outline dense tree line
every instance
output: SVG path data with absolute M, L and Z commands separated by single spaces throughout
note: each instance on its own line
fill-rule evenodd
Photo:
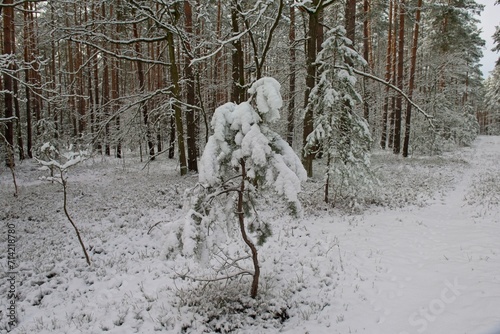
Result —
M 128 150 L 138 151 L 149 160 L 162 153 L 179 160 L 181 174 L 197 170 L 197 160 L 210 134 L 210 119 L 216 107 L 228 101 L 239 103 L 248 100 L 247 91 L 256 80 L 264 76 L 273 76 L 281 83 L 287 114 L 275 127 L 301 155 L 308 175 L 313 175 L 313 160 L 323 152 L 322 143 L 308 143 L 318 124 L 317 115 L 325 115 L 317 96 L 322 73 L 335 73 L 330 83 L 333 89 L 353 83 L 353 95 L 360 95 L 356 103 L 338 100 L 344 107 L 330 109 L 330 113 L 342 112 L 337 130 L 335 148 L 341 140 L 344 146 L 362 145 L 392 150 L 395 154 L 436 153 L 453 145 L 468 145 L 479 131 L 478 119 L 483 129 L 492 129 L 493 117 L 485 117 L 484 94 L 489 96 L 491 110 L 499 109 L 492 102 L 498 100 L 498 73 L 491 76 L 484 91 L 479 64 L 484 41 L 479 37 L 477 14 L 483 9 L 473 0 L 313 0 L 309 1 L 177 0 L 147 0 L 23 1 L 3 0 L 2 5 L 2 55 L 0 62 L 2 93 L 3 159 L 10 165 L 15 151 L 16 159 L 31 158 L 40 144 L 49 141 L 60 144 L 92 145 L 96 152 L 120 158 Z M 324 44 L 335 31 L 342 42 L 331 53 L 331 59 L 325 61 Z M 361 121 L 365 122 L 371 140 L 349 139 Z M 342 80 L 345 70 L 355 82 Z M 356 61 L 352 51 L 364 57 L 364 61 Z

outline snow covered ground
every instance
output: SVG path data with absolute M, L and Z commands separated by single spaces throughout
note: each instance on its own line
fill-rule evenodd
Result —
M 248 299 L 249 280 L 245 279 L 209 285 L 179 278 L 184 264 L 169 257 L 166 236 L 170 222 L 182 218 L 182 192 L 196 182 L 196 175 L 180 178 L 174 162 L 160 159 L 145 167 L 130 156 L 123 161 L 95 158 L 75 167 L 69 174 L 69 211 L 80 228 L 93 262 L 90 268 L 86 264 L 73 231 L 62 210 L 62 190 L 60 185 L 38 180 L 45 174 L 31 161 L 20 164 L 16 169 L 20 195 L 14 199 L 10 171 L 0 166 L 0 219 L 2 223 L 0 263 L 0 332 L 23 333 L 193 333 L 233 331 L 239 333 L 330 333 L 409 334 L 418 333 L 489 334 L 500 332 L 500 137 L 480 137 L 472 147 L 439 157 L 398 158 L 387 152 L 375 152 L 372 161 L 383 183 L 372 205 L 350 213 L 322 203 L 321 177 L 308 181 L 301 196 L 305 212 L 303 219 L 298 220 L 275 212 L 271 206 L 264 214 L 276 220 L 274 234 L 260 250 L 262 276 L 259 299 Z M 18 270 L 15 279 L 17 327 L 10 329 L 8 314 L 10 284 L 7 265 L 8 223 L 15 227 Z

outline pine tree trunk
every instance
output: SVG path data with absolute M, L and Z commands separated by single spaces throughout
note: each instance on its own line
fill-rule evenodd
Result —
M 369 20 L 370 10 L 369 12 L 370 5 L 369 0 L 364 0 L 363 5 L 364 14 L 363 27 L 363 55 L 369 66 L 370 64 L 369 60 L 370 56 L 370 45 L 369 40 L 370 42 L 369 27 Z M 369 93 L 367 91 L 366 78 L 363 78 L 363 103 L 364 117 L 368 122 L 370 113 L 369 109 L 368 100 Z
M 30 37 L 31 32 L 30 29 L 30 16 L 29 12 L 30 10 L 29 3 L 25 1 L 23 9 L 24 9 L 23 16 L 23 33 L 24 55 L 24 60 L 27 65 L 31 60 L 32 50 L 31 52 Z M 32 158 L 32 141 L 33 143 L 32 134 L 32 111 L 31 94 L 31 90 L 27 84 L 25 87 L 26 111 L 26 122 L 27 126 L 26 130 L 27 134 L 27 152 L 29 157 Z M 24 71 L 25 75 L 25 82 L 30 84 L 32 83 L 31 74 L 31 70 L 28 66 Z
M 398 49 L 398 54 L 397 77 L 397 87 L 402 90 L 403 88 L 404 62 L 404 58 L 405 26 L 405 1 L 401 0 L 401 3 L 399 7 L 399 26 Z M 397 95 L 396 102 L 395 115 L 394 120 L 395 124 L 394 129 L 393 154 L 399 154 L 401 150 L 401 127 L 402 105 L 402 98 L 400 94 Z
M 180 167 L 180 172 L 181 176 L 186 175 L 188 170 L 187 166 L 187 162 L 185 150 L 184 131 L 182 115 L 182 111 L 179 103 L 174 103 L 175 125 L 178 148 Z M 169 52 L 170 64 L 170 71 L 173 88 L 172 89 L 172 93 L 175 99 L 180 100 L 180 96 L 179 75 L 176 60 L 174 40 L 172 32 L 167 32 L 167 40 Z
M 394 2 L 393 15 L 393 27 L 392 52 L 393 50 L 392 57 L 392 83 L 396 85 L 397 67 L 397 58 L 398 50 L 397 46 L 398 26 L 398 22 L 399 6 L 398 2 Z M 390 105 L 389 135 L 388 145 L 392 150 L 393 146 L 394 138 L 395 116 L 396 96 L 393 94 L 390 99 Z
M 347 2 L 345 8 L 345 21 L 346 37 L 349 38 L 352 42 L 354 46 L 355 44 L 355 37 L 356 15 L 356 0 L 347 0 Z
M 422 0 L 418 0 L 415 22 L 413 40 L 411 56 L 410 65 L 410 72 L 408 96 L 411 100 L 413 96 L 415 77 L 416 63 L 419 33 L 419 29 L 421 14 Z M 407 157 L 409 152 L 409 146 L 411 127 L 411 119 L 412 105 L 409 103 L 407 103 L 405 122 L 405 133 L 403 147 L 403 157 Z
M 115 138 L 116 144 L 115 148 L 116 158 L 122 158 L 122 150 L 120 129 L 121 125 L 119 111 L 120 106 L 118 100 L 120 96 L 120 83 L 119 79 L 120 61 L 118 58 L 114 58 L 112 63 L 111 72 L 111 97 L 113 101 L 112 108 L 113 115 L 115 118 Z M 117 11 L 116 15 L 118 22 L 122 21 L 122 13 L 120 10 L 121 5 L 121 1 L 119 0 L 117 2 Z M 118 39 L 122 30 L 122 25 L 116 25 L 115 34 Z M 120 46 L 115 44 L 114 49 L 114 53 L 118 54 L 120 50 Z
M 290 62 L 289 67 L 290 74 L 289 79 L 289 98 L 287 120 L 287 140 L 288 144 L 292 147 L 294 134 L 295 122 L 295 99 L 296 73 L 295 75 L 296 68 L 295 64 L 296 60 L 295 39 L 295 7 L 292 5 L 290 5 L 290 15 L 289 38 L 289 46 L 290 50 L 289 57 Z
M 175 117 L 173 114 L 170 118 L 169 129 L 170 129 L 169 144 L 168 157 L 169 159 L 173 159 L 175 155 L 175 144 L 176 136 L 175 121 Z
M 392 72 L 392 55 L 393 51 L 392 49 L 393 29 L 392 25 L 393 11 L 393 3 L 391 0 L 389 3 L 389 14 L 388 33 L 387 46 L 386 61 L 386 65 L 385 82 L 391 82 Z M 383 107 L 382 124 L 382 131 L 380 145 L 382 149 L 386 149 L 387 145 L 387 124 L 388 120 L 389 100 L 389 86 L 385 86 L 385 90 L 384 103 Z
M 110 114 L 109 110 L 110 94 L 109 66 L 109 59 L 107 54 L 103 52 L 102 55 L 102 106 L 103 114 L 105 122 L 105 130 L 104 151 L 105 155 L 110 156 L 110 129 L 109 118 Z M 106 17 L 105 4 L 103 3 L 101 8 L 102 12 L 102 17 Z M 103 33 L 107 33 L 104 30 Z
M 303 146 L 307 145 L 307 138 L 312 133 L 314 124 L 313 121 L 314 114 L 312 109 L 307 107 L 310 93 L 316 83 L 316 64 L 315 64 L 317 53 L 317 45 L 318 19 L 321 11 L 320 0 L 313 0 L 313 1 L 310 7 L 315 9 L 308 13 L 308 17 L 309 21 L 308 24 L 306 48 L 306 64 L 307 68 L 306 79 L 306 85 L 304 101 L 306 110 L 303 122 Z M 309 152 L 303 152 L 302 162 L 309 178 L 313 176 L 313 162 L 314 154 Z
M 66 70 L 69 81 L 66 94 L 68 94 L 68 105 L 69 119 L 71 123 L 72 129 L 72 135 L 75 139 L 78 134 L 77 118 L 75 112 L 76 108 L 75 97 L 75 72 L 74 68 L 75 64 L 74 57 L 74 49 L 73 44 L 75 43 L 70 40 L 66 41 L 67 53 L 67 59 L 66 63 L 68 68 L 67 71 Z M 65 19 L 65 23 L 67 27 L 70 27 L 69 14 Z M 71 13 L 71 9 L 68 6 L 70 5 L 66 3 L 65 10 Z M 39 136 L 39 129 L 37 133 Z M 37 117 L 37 123 L 39 120 Z
M 187 145 L 188 157 L 187 162 L 188 170 L 198 172 L 198 167 L 197 162 L 198 152 L 197 141 L 198 143 L 197 132 L 198 125 L 195 108 L 195 78 L 192 67 L 190 63 L 191 58 L 189 54 L 186 54 L 185 59 L 185 64 L 184 68 L 186 77 L 186 95 L 187 109 L 186 113 L 187 133 Z M 185 28 L 188 37 L 193 34 L 192 9 L 189 1 L 185 0 L 184 2 Z M 189 38 L 184 41 L 187 52 L 191 52 L 191 48 Z
M 17 79 L 15 79 L 13 83 L 14 94 L 15 98 L 14 99 L 14 108 L 16 119 L 17 117 L 16 121 L 17 143 L 19 158 L 19 160 L 24 160 L 25 158 L 24 148 L 23 141 L 21 125 L 21 116 L 18 95 L 19 97 L 18 84 Z M 14 74 L 14 77 L 17 78 L 17 74 Z M 16 69 L 17 71 L 17 67 L 16 65 Z
M 242 43 L 239 37 L 233 44 L 234 50 L 232 50 L 232 85 L 231 98 L 232 102 L 238 103 L 238 104 L 244 101 L 245 97 L 244 82 L 245 84 L 244 69 L 244 54 L 242 48 Z M 233 0 L 233 3 L 231 7 L 231 19 L 233 37 L 239 35 L 239 28 L 237 6 L 237 0 Z
M 146 129 L 146 138 L 148 150 L 149 155 L 151 160 L 154 160 L 155 158 L 154 144 L 153 144 L 151 136 L 151 131 L 149 121 L 149 116 L 148 109 L 146 103 L 142 103 L 141 108 L 143 119 L 144 125 Z M 140 93 L 144 93 L 146 86 L 145 78 L 142 61 L 137 59 L 137 72 L 139 83 L 139 89 Z M 139 42 L 135 43 L 135 50 L 139 58 L 142 53 L 141 48 Z M 133 23 L 133 31 L 135 39 L 139 38 L 137 23 Z
M 14 45 L 15 41 L 12 39 L 14 35 L 14 17 L 13 0 L 4 0 L 3 3 L 6 6 L 2 8 L 3 12 L 3 54 L 7 56 L 13 55 Z M 11 76 L 7 73 L 4 73 L 3 77 L 4 103 L 4 114 L 6 118 L 14 117 L 13 100 L 13 84 Z M 13 156 L 14 140 L 14 122 L 12 121 L 6 123 L 5 130 L 5 138 L 8 146 L 6 149 L 6 158 L 5 165 L 11 168 L 15 165 Z M 9 70 L 14 70 L 13 65 L 9 65 Z

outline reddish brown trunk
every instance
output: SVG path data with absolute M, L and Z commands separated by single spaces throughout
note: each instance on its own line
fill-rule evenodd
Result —
M 388 83 L 391 81 L 392 57 L 392 49 L 393 29 L 392 25 L 393 13 L 393 3 L 391 0 L 389 3 L 389 10 L 388 37 L 387 42 L 386 65 L 385 79 Z M 385 89 L 384 103 L 383 107 L 382 124 L 382 132 L 380 144 L 381 148 L 385 149 L 387 146 L 387 123 L 388 119 L 389 99 L 389 86 L 386 86 Z
M 399 7 L 397 2 L 395 1 L 393 11 L 393 27 L 394 27 L 393 31 L 392 50 L 393 51 L 392 56 L 392 76 L 391 83 L 395 84 L 397 69 L 397 56 L 398 52 L 397 45 L 398 19 L 397 21 L 399 11 Z M 390 119 L 389 124 L 389 140 L 388 147 L 393 148 L 394 137 L 395 119 L 395 113 L 396 99 L 395 95 L 392 95 L 391 98 Z
M 193 32 L 192 9 L 189 1 L 185 0 L 184 2 L 185 28 L 188 38 L 185 42 L 186 52 L 184 68 L 187 82 L 186 93 L 187 110 L 186 112 L 187 134 L 187 160 L 188 170 L 198 172 L 197 158 L 198 154 L 197 143 L 197 129 L 198 125 L 195 108 L 195 78 L 192 67 L 190 63 L 191 59 L 191 47 L 189 39 Z
M 404 27 L 405 21 L 405 1 L 401 0 L 399 16 L 399 26 L 398 49 L 398 55 L 397 78 L 397 87 L 402 90 L 403 89 L 404 61 L 404 49 L 405 31 Z M 398 94 L 396 101 L 395 117 L 394 138 L 394 143 L 393 150 L 394 154 L 399 154 L 401 149 L 401 127 L 402 105 L 402 98 L 400 94 Z
M 303 127 L 303 145 L 305 146 L 307 142 L 307 137 L 313 132 L 313 110 L 307 107 L 310 93 L 316 83 L 316 64 L 315 64 L 317 52 L 317 43 L 318 19 L 321 11 L 320 0 L 314 0 L 310 7 L 317 10 L 309 12 L 308 32 L 307 30 L 308 38 L 306 44 L 306 61 L 307 65 L 306 84 L 305 95 L 304 100 L 306 112 L 304 116 Z M 302 162 L 309 178 L 313 175 L 313 161 L 314 155 L 308 152 L 304 152 Z
M 347 0 L 346 6 L 345 9 L 345 21 L 346 37 L 350 39 L 352 42 L 354 46 L 355 43 L 355 34 L 356 12 L 356 0 Z
M 415 78 L 416 63 L 418 43 L 419 31 L 419 27 L 421 15 L 422 0 L 418 0 L 415 22 L 413 40 L 411 56 L 410 67 L 409 89 L 408 94 L 409 99 L 412 99 L 413 95 Z M 405 119 L 405 133 L 403 147 L 403 157 L 407 157 L 409 152 L 409 145 L 411 126 L 411 118 L 412 106 L 409 102 L 407 105 Z
M 289 43 L 290 51 L 289 55 L 290 63 L 289 68 L 290 72 L 289 83 L 289 101 L 288 105 L 287 126 L 287 142 L 291 147 L 293 143 L 294 130 L 295 126 L 295 97 L 296 73 L 295 75 L 296 68 L 295 64 L 296 60 L 295 39 L 295 7 L 292 5 L 290 5 L 290 15 L 289 38 Z

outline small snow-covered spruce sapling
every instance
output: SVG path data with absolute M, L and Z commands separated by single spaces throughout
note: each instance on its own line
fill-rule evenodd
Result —
M 177 236 L 183 255 L 197 258 L 203 262 L 210 263 L 211 257 L 217 257 L 219 263 L 223 263 L 216 270 L 217 277 L 213 281 L 221 280 L 248 275 L 252 276 L 250 295 L 254 299 L 258 293 L 260 271 L 258 253 L 258 246 L 262 245 L 271 234 L 271 225 L 260 217 L 258 207 L 265 196 L 272 196 L 273 208 L 276 209 L 281 202 L 293 215 L 300 216 L 302 212 L 298 194 L 301 190 L 301 183 L 308 178 L 299 158 L 288 144 L 276 133 L 269 128 L 269 124 L 279 119 L 279 111 L 283 103 L 280 93 L 280 85 L 274 78 L 266 77 L 256 81 L 249 90 L 250 99 L 240 104 L 227 103 L 216 109 L 211 122 L 213 133 L 206 145 L 199 164 L 199 182 L 197 186 L 187 191 L 187 201 L 188 212 L 180 233 Z M 241 268 L 241 262 L 250 259 L 253 263 L 253 271 Z M 224 261 L 219 260 L 222 255 L 226 257 Z
M 361 116 L 357 114 L 355 108 L 356 104 L 361 102 L 361 98 L 355 89 L 356 79 L 353 66 L 364 66 L 366 62 L 352 47 L 352 42 L 346 37 L 344 28 L 338 27 L 329 31 L 316 60 L 319 80 L 311 92 L 307 107 L 315 110 L 314 128 L 305 145 L 305 153 L 323 152 L 326 156 L 327 162 L 324 201 L 329 202 L 329 187 L 333 184 L 335 197 L 340 195 L 348 198 L 351 206 L 355 206 L 360 198 L 373 190 L 374 178 L 370 165 L 370 148 L 372 140 L 367 121 Z
M 91 264 L 90 258 L 87 252 L 79 231 L 75 223 L 69 214 L 67 206 L 67 182 L 68 180 L 67 173 L 70 168 L 83 161 L 88 157 L 87 151 L 83 151 L 73 152 L 71 149 L 66 153 L 61 154 L 55 146 L 50 143 L 45 143 L 38 149 L 38 156 L 33 158 L 43 167 L 41 169 L 50 170 L 50 176 L 41 178 L 44 180 L 61 184 L 63 191 L 63 210 L 68 220 L 74 229 L 88 265 L 90 266 Z

